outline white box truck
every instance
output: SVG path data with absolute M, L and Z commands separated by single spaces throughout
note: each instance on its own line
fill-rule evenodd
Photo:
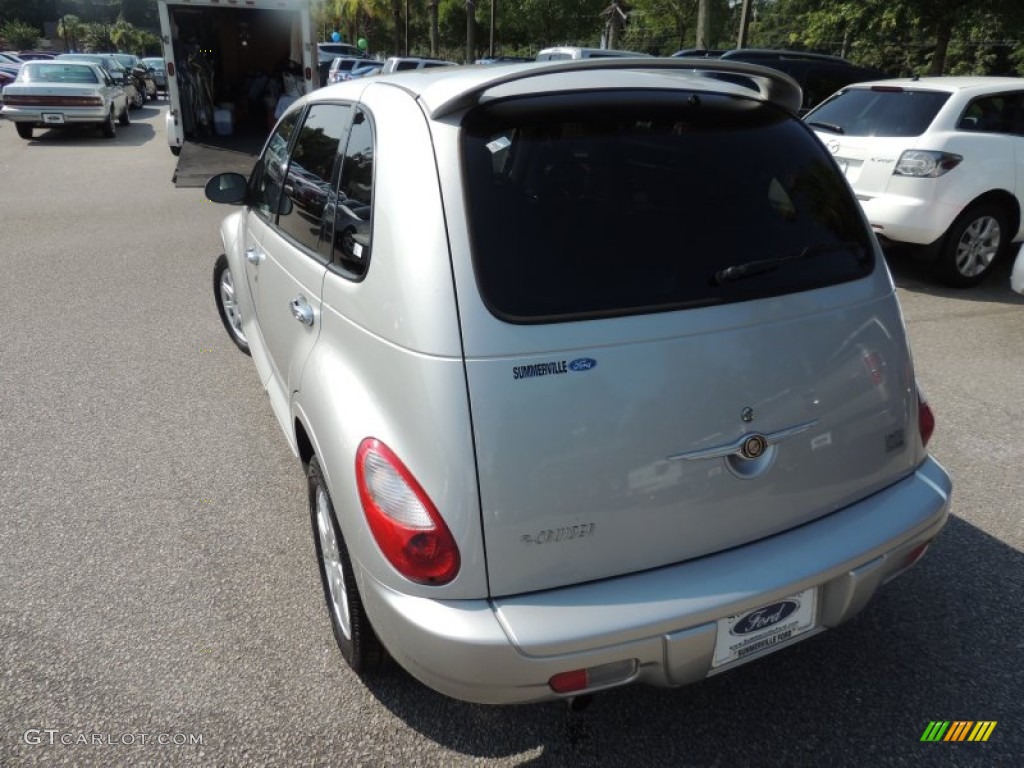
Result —
M 166 136 L 172 153 L 179 156 L 178 175 L 187 163 L 188 173 L 200 181 L 214 173 L 233 169 L 223 165 L 225 151 L 237 148 L 250 153 L 259 147 L 287 103 L 319 86 L 317 71 L 317 48 L 313 30 L 312 0 L 158 0 L 162 44 L 167 72 L 169 106 L 166 115 Z M 191 144 L 216 146 L 220 153 L 190 151 Z

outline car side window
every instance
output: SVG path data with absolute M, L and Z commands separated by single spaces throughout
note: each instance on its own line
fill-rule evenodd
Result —
M 324 227 L 324 213 L 336 180 L 336 169 L 343 137 L 348 126 L 351 107 L 339 104 L 314 104 L 308 111 L 294 143 L 283 189 L 286 199 L 281 206 L 277 223 L 280 229 L 300 244 L 313 251 L 317 250 Z
M 957 127 L 962 130 L 992 133 L 1006 133 L 1013 132 L 1014 112 L 1019 100 L 1012 94 L 998 94 L 978 98 L 971 102 L 965 110 L 959 122 Z
M 353 116 L 352 127 L 342 163 L 340 185 L 335 211 L 332 263 L 353 277 L 362 277 L 366 272 L 370 256 L 372 232 L 372 204 L 374 161 L 374 142 L 372 122 L 365 111 L 357 109 Z
M 1024 136 L 1024 91 L 1007 94 L 1004 108 L 1005 122 L 1005 132 L 1019 136 Z
M 263 154 L 254 167 L 249 179 L 248 197 L 253 210 L 262 217 L 271 221 L 275 220 L 286 168 L 288 144 L 297 124 L 299 113 L 295 112 L 284 117 L 268 141 Z

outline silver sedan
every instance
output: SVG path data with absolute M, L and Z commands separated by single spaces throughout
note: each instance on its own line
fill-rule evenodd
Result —
M 130 123 L 127 98 L 124 88 L 101 67 L 93 63 L 39 60 L 23 63 L 17 79 L 3 90 L 3 104 L 0 115 L 13 122 L 20 137 L 27 140 L 32 139 L 34 128 L 60 128 L 84 125 L 94 125 L 100 127 L 105 137 L 114 138 L 117 124 L 126 125 Z

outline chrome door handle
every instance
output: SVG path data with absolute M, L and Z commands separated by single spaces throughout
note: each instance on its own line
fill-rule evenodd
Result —
M 248 262 L 254 265 L 258 265 L 263 259 L 263 253 L 254 247 L 253 247 L 246 250 L 245 255 Z
M 304 325 L 308 326 L 312 326 L 314 321 L 314 312 L 304 296 L 301 295 L 290 301 L 289 306 L 291 313 L 295 319 Z

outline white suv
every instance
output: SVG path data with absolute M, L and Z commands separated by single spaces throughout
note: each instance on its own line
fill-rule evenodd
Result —
M 937 278 L 958 288 L 977 284 L 989 273 L 994 262 L 1008 253 L 1011 243 L 1024 239 L 1021 212 L 1024 199 L 1024 78 L 978 77 L 940 77 L 887 80 L 854 84 L 840 90 L 804 118 L 826 144 L 852 186 L 876 234 L 884 241 L 929 246 L 917 252 L 934 261 Z

